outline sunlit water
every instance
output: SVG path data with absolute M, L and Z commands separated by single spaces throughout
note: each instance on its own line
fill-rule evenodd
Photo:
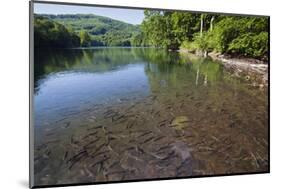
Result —
M 41 50 L 35 52 L 34 120 L 35 140 L 35 185 L 56 184 L 63 184 L 145 179 L 194 176 L 268 171 L 268 102 L 267 89 L 259 89 L 254 87 L 243 78 L 238 78 L 227 72 L 220 63 L 190 55 L 149 48 L 98 48 L 94 49 L 73 49 L 49 51 Z

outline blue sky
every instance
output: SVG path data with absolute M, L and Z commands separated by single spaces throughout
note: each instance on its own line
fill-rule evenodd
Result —
M 38 3 L 34 3 L 34 12 L 38 14 L 92 14 L 109 17 L 118 20 L 128 23 L 135 24 L 140 24 L 142 21 L 144 17 L 143 10 L 126 9 L 114 8 L 90 7 L 84 6 L 65 5 L 51 4 Z

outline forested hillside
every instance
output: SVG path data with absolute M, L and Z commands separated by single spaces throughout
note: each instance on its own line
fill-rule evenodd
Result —
M 72 31 L 68 29 L 63 25 L 40 16 L 36 16 L 34 22 L 34 45 L 37 47 L 56 47 L 60 48 L 69 47 L 76 47 L 80 46 L 80 38 L 77 34 Z
M 91 14 L 43 15 L 35 15 L 35 45 L 40 46 L 73 47 L 82 46 L 82 47 L 93 46 L 148 46 L 164 48 L 174 50 L 181 48 L 200 53 L 206 55 L 210 52 L 218 52 L 218 53 L 255 58 L 264 60 L 268 60 L 268 18 L 255 16 L 238 16 L 198 13 L 193 13 L 174 11 L 156 11 L 144 10 L 145 17 L 140 26 L 137 26 L 109 18 Z
M 64 25 L 65 27 L 74 32 L 81 35 L 85 35 L 89 34 L 90 38 L 90 42 L 83 43 L 82 46 L 131 46 L 131 39 L 140 32 L 139 27 L 134 25 L 123 22 L 109 18 L 95 15 L 91 14 L 65 14 L 61 15 L 39 15 L 48 19 Z
M 145 18 L 141 25 L 141 33 L 134 39 L 134 45 L 144 45 L 160 47 L 171 49 L 176 49 L 183 48 L 192 51 L 201 51 L 205 54 L 212 51 L 262 59 L 267 59 L 268 53 L 268 17 L 246 16 L 236 16 L 212 14 L 190 13 L 175 11 L 147 11 L 149 10 L 145 11 L 144 10 Z

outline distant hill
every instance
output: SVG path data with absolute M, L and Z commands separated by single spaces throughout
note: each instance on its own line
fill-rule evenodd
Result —
M 82 31 L 86 31 L 90 34 L 92 41 L 92 46 L 131 46 L 132 38 L 140 33 L 140 26 L 136 25 L 129 24 L 121 21 L 112 19 L 107 17 L 99 16 L 91 14 L 66 14 L 58 15 L 40 14 L 40 16 L 47 18 L 63 25 L 70 30 L 78 34 Z

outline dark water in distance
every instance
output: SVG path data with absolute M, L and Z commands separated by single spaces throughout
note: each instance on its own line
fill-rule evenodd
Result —
M 223 65 L 210 59 L 200 58 L 193 55 L 182 54 L 151 48 L 95 48 L 93 49 L 39 50 L 35 52 L 34 82 L 35 152 L 35 184 L 68 184 L 80 182 L 95 182 L 206 175 L 239 173 L 268 171 L 268 114 L 267 89 L 261 90 L 253 87 L 243 78 L 237 78 L 224 70 Z

